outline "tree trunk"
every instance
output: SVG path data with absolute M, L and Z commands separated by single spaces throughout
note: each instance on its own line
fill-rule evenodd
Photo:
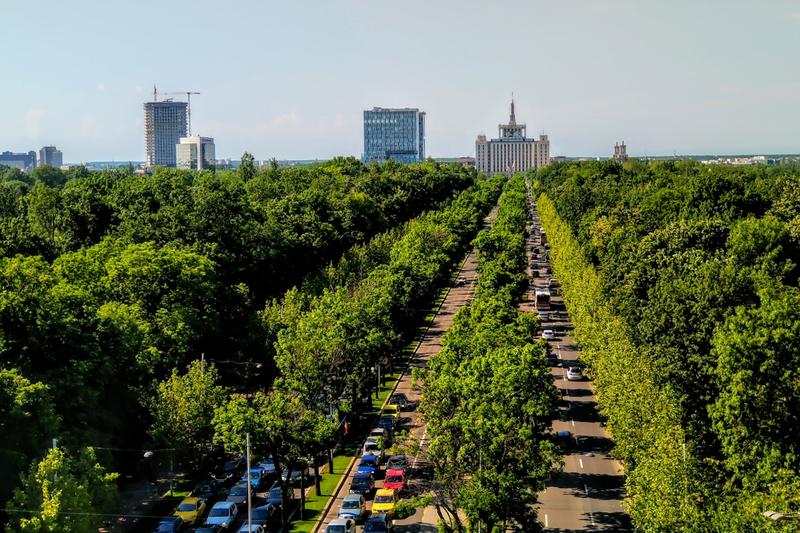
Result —
M 314 465 L 315 487 L 315 494 L 318 496 L 322 495 L 321 494 L 321 480 L 319 472 L 319 466 L 316 461 L 315 459 L 314 461 Z
M 328 459 L 329 472 L 334 475 L 334 473 L 333 450 L 329 448 L 327 451 Z
M 305 473 L 306 469 L 305 468 L 300 471 L 300 521 L 304 520 L 305 500 L 305 486 L 304 481 Z

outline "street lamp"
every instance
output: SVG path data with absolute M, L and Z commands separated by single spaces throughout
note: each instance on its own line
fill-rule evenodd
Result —
M 381 388 L 380 369 L 380 364 L 378 364 L 372 367 L 371 368 L 372 372 L 377 374 L 377 381 L 375 395 L 376 400 L 379 396 L 380 388 Z

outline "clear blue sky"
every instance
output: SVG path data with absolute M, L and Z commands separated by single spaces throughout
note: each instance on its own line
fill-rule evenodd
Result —
M 0 150 L 29 150 L 56 143 L 69 161 L 144 159 L 142 103 L 150 97 L 154 81 L 161 91 L 193 89 L 203 94 L 193 99 L 193 130 L 216 138 L 218 157 L 238 157 L 246 149 L 259 158 L 325 158 L 341 154 L 362 154 L 362 110 L 374 106 L 417 106 L 428 113 L 427 150 L 433 156 L 473 155 L 477 133 L 495 134 L 497 123 L 507 119 L 510 92 L 516 93 L 518 119 L 528 123 L 529 134 L 549 133 L 553 155 L 608 155 L 615 141 L 625 139 L 632 154 L 779 152 L 800 152 L 800 1 L 497 0 L 269 0 L 160 0 L 5 0 L 0 8 L 2 61 Z

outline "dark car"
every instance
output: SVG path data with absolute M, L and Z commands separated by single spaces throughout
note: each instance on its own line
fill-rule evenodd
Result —
M 221 468 L 221 473 L 226 476 L 230 475 L 235 476 L 240 476 L 244 471 L 246 464 L 243 458 L 239 457 L 225 462 Z
M 239 483 L 233 486 L 230 490 L 226 499 L 227 502 L 231 502 L 237 505 L 237 507 L 241 507 L 245 505 L 247 501 L 248 489 L 246 480 L 245 482 Z
M 192 490 L 191 495 L 199 498 L 207 502 L 212 501 L 218 497 L 220 490 L 220 484 L 216 481 L 212 480 L 212 481 L 205 482 L 198 485 Z
M 396 419 L 394 415 L 389 414 L 387 415 L 381 415 L 377 425 L 391 433 L 394 431 L 396 423 Z
M 407 472 L 409 468 L 409 462 L 407 456 L 403 455 L 394 455 L 389 458 L 386 464 L 387 471 L 391 469 L 397 469 L 402 470 Z
M 276 481 L 268 491 L 266 500 L 267 504 L 277 507 L 282 506 L 284 501 L 284 497 L 282 489 Z
M 392 395 L 386 405 L 392 405 L 396 406 L 398 411 L 402 411 L 411 410 L 416 406 L 415 402 L 409 400 L 405 393 L 397 393 Z
M 393 530 L 393 526 L 391 521 L 385 513 L 377 513 L 369 516 L 366 521 L 363 530 L 364 533 L 391 533 Z
M 374 478 L 372 474 L 364 472 L 355 474 L 349 490 L 350 494 L 355 494 L 368 495 L 374 488 Z
M 173 516 L 168 518 L 162 519 L 159 523 L 157 527 L 154 531 L 154 533 L 178 533 L 184 529 L 184 522 L 181 518 L 177 516 Z
M 268 504 L 261 506 L 253 508 L 251 512 L 251 519 L 253 524 L 264 525 L 268 525 L 271 521 L 274 514 L 275 514 L 276 508 L 274 505 L 268 503 Z
M 223 530 L 220 526 L 214 525 L 210 525 L 206 524 L 201 527 L 193 529 L 192 533 L 219 533 Z

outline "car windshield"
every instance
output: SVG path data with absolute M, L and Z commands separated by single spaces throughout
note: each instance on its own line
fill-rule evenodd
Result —
M 382 415 L 380 419 L 382 423 L 383 422 L 386 423 L 390 423 L 394 421 L 394 417 L 391 415 Z
M 359 509 L 360 507 L 360 502 L 356 500 L 344 500 L 342 506 L 343 509 Z
M 398 483 L 403 481 L 403 480 L 402 476 L 390 476 L 385 479 L 386 482 L 393 483 Z
M 374 501 L 377 503 L 391 503 L 393 500 L 393 496 L 389 495 L 378 495 L 380 496 L 376 496 Z
M 375 466 L 377 461 L 373 458 L 364 458 L 361 463 L 362 466 Z
M 259 468 L 255 469 L 251 469 L 250 471 L 250 474 L 251 478 L 254 477 L 260 477 L 262 473 L 262 470 Z
M 213 517 L 225 517 L 229 516 L 229 509 L 227 508 L 213 508 L 208 516 Z
M 197 509 L 197 505 L 193 503 L 182 503 L 178 506 L 177 510 L 181 512 L 185 512 L 194 511 Z
M 345 527 L 340 525 L 329 525 L 327 529 L 327 533 L 345 533 Z
M 231 496 L 246 496 L 247 494 L 247 487 L 239 485 L 238 485 L 231 488 L 229 494 Z
M 213 487 L 210 485 L 201 485 L 194 491 L 197 493 L 208 493 L 213 492 Z
M 265 520 L 269 517 L 269 513 L 266 510 L 262 509 L 253 509 L 251 512 L 252 519 L 255 520 Z
M 369 522 L 365 524 L 363 531 L 365 533 L 385 533 L 387 530 L 386 526 L 382 523 L 378 522 Z
M 353 479 L 352 486 L 368 486 L 369 484 L 369 479 L 365 477 L 361 478 L 357 477 Z

